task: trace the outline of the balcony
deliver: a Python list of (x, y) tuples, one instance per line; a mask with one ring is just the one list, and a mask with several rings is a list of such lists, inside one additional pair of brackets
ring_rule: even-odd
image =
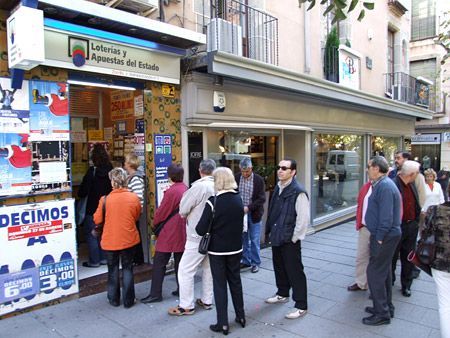
[(404, 102), (413, 105), (421, 106), (430, 110), (435, 111), (436, 107), (436, 94), (435, 87), (427, 83), (427, 81), (423, 79), (413, 77), (408, 74), (400, 72), (396, 72), (394, 73), (390, 73), (384, 74), (385, 84), (385, 95), (393, 99), (394, 100)]
[(260, 61), (277, 66), (279, 61), (278, 48), (278, 19), (260, 10), (251, 7), (235, 0), (212, 0), (209, 4), (210, 14), (210, 21), (206, 24), (207, 32), (207, 48), (208, 52), (217, 50)]

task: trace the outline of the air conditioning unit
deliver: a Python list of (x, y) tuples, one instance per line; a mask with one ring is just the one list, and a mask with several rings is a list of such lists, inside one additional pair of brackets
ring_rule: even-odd
[(208, 37), (207, 50), (208, 52), (215, 51), (221, 51), (233, 54), (238, 56), (242, 56), (242, 28), (238, 25), (222, 19), (218, 18), (213, 18), (210, 22), (207, 27), (207, 39)]
[(249, 58), (271, 64), (274, 64), (275, 58), (275, 48), (274, 41), (266, 37), (262, 36), (250, 36), (248, 40), (249, 40)]
[(408, 88), (404, 86), (398, 85), (393, 85), (392, 88), (392, 97), (394, 100), (406, 102), (410, 99), (408, 96)]

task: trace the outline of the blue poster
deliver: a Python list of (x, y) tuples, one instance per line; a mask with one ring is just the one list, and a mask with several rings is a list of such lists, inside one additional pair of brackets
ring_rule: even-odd
[(68, 260), (64, 260), (60, 262), (39, 266), (40, 290), (43, 291), (48, 291), (57, 288), (67, 288), (74, 284), (75, 284), (75, 267), (73, 258)]
[(21, 271), (7, 274), (0, 274), (0, 304), (10, 301), (34, 295), (38, 293), (40, 288), (39, 281), (39, 274), (37, 268), (32, 268)]
[(168, 166), (172, 163), (172, 136), (163, 134), (154, 134), (154, 158), (155, 168), (156, 190), (156, 206), (158, 207), (160, 204), (164, 194), (164, 192), (169, 186), (168, 176), (167, 171)]
[(70, 140), (69, 109), (67, 83), (60, 83), (44, 81), (30, 81), (29, 87), (30, 87), (29, 95), (30, 105), (30, 139), (33, 141), (41, 141)]
[(31, 174), (32, 156), (28, 134), (8, 133), (0, 133), (0, 196), (5, 196), (23, 194), (28, 194), (31, 190)]

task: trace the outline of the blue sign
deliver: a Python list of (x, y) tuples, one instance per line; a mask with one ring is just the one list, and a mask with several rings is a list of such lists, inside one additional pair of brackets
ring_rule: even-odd
[(37, 268), (33, 268), (13, 273), (8, 274), (0, 275), (0, 304), (10, 301), (34, 295), (39, 293), (39, 276)]
[(168, 186), (168, 175), (167, 170), (168, 166), (172, 163), (172, 136), (163, 134), (155, 134), (154, 137), (154, 158), (155, 168), (156, 190), (156, 204), (158, 207), (162, 199), (163, 193)]
[(65, 288), (75, 283), (75, 273), (74, 260), (70, 259), (58, 262), (40, 266), (39, 268), (40, 288), (41, 291), (46, 291), (54, 289), (59, 287), (61, 288)]

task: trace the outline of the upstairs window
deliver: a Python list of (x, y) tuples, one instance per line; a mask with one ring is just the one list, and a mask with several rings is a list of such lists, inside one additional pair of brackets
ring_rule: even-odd
[(411, 41), (431, 38), (436, 36), (436, 7), (435, 0), (412, 0), (412, 9), (411, 32)]

